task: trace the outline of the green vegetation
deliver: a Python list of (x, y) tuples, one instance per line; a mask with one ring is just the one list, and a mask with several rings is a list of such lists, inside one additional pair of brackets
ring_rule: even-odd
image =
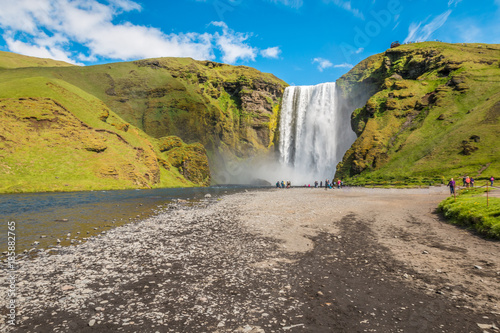
[(0, 51), (0, 68), (7, 68), (14, 69), (12, 68), (35, 67), (64, 67), (75, 66), (68, 63), (54, 60), (50, 59), (45, 59), (30, 57), (8, 52)]
[(366, 59), (338, 81), (338, 85), (346, 97), (348, 105), (357, 107), (352, 117), (352, 127), (359, 137), (337, 167), (336, 178), (343, 178), (346, 183), (361, 185), (403, 184), (421, 186), (432, 184), (441, 184), (451, 177), (457, 178), (467, 174), (478, 180), (485, 180), (491, 176), (500, 174), (500, 147), (497, 142), (500, 129), (500, 68), (497, 63), (500, 56), (500, 45), (452, 44), (427, 42), (401, 46)]
[(442, 213), (450, 222), (470, 228), (488, 237), (500, 239), (500, 198), (496, 197), (490, 197), (488, 207), (487, 205), (486, 188), (480, 188), (476, 189), (462, 189), (456, 199), (452, 196), (440, 203), (438, 208)]
[(153, 146), (151, 138), (141, 131), (125, 122), (94, 97), (63, 81), (57, 80), (48, 80), (39, 77), (0, 83), (0, 174), (0, 192), (6, 193), (21, 192), (62, 191), (138, 188), (146, 188), (172, 186), (193, 186), (201, 183), (192, 182), (181, 174), (178, 169), (171, 168), (168, 176), (160, 168), (158, 160), (161, 155), (159, 148)]
[(205, 186), (211, 183), (208, 155), (217, 180), (217, 171), (223, 171), (227, 162), (266, 152), (272, 144), (276, 129), (268, 124), (286, 84), (272, 75), (263, 73), (249, 67), (224, 65), (208, 61), (197, 61), (187, 58), (163, 58), (85, 67), (74, 66), (66, 63), (23, 56), (0, 51), (0, 193), (11, 192), (57, 191), (166, 187), (191, 186)]

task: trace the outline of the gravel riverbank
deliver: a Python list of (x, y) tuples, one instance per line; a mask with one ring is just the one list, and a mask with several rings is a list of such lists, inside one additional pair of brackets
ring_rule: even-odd
[[(17, 322), (15, 328), (7, 325), (7, 296), (0, 301), (0, 331), (20, 332), (340, 332), (499, 332), (500, 268), (499, 243), (481, 239), (465, 231), (443, 223), (432, 211), (445, 196), (442, 190), (361, 190), (292, 189), (256, 191), (225, 196), (220, 200), (208, 200), (195, 203), (181, 201), (164, 208), (157, 216), (113, 229), (80, 245), (60, 248), (57, 254), (19, 259), (16, 273), (17, 289)], [(7, 295), (7, 285), (1, 284), (0, 294)]]

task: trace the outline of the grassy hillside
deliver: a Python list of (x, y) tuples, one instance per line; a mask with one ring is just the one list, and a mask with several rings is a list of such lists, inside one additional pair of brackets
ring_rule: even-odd
[[(161, 145), (161, 141), (150, 137), (140, 130), (124, 121), (108, 108), (102, 101), (65, 81), (59, 79), (40, 77), (19, 78), (14, 70), (0, 70), (0, 192), (22, 192), (112, 189), (193, 186), (206, 185), (210, 183), (210, 174), (205, 150), (201, 147), (192, 147), (179, 140), (176, 149), (183, 154), (175, 153)], [(191, 170), (196, 166), (196, 174)]]
[(352, 126), (358, 138), (337, 168), (337, 176), (355, 184), (440, 183), (451, 177), (457, 178), (466, 174), (478, 179), (485, 179), (500, 174), (500, 148), (498, 142), (500, 127), (500, 45), (451, 44), (428, 42), (401, 46), (367, 59), (341, 78), (338, 84), (351, 104), (361, 100), (366, 104), (358, 105), (352, 116)]
[(272, 75), (244, 66), (232, 66), (206, 61), (197, 61), (187, 58), (163, 58), (85, 67), (74, 66), (61, 62), (1, 52), (0, 59), (0, 192), (106, 189), (146, 187), (197, 186), (210, 184), (212, 170), (217, 178), (228, 181), (233, 176), (226, 166), (238, 160), (272, 151), (277, 138), (277, 128), (280, 99), (286, 84)]
[(0, 73), (0, 80), (30, 78), (40, 76), (51, 80), (58, 79), (68, 83), (99, 99), (112, 111), (128, 123), (140, 129), (153, 138), (159, 138), (172, 135), (177, 136), (187, 143), (200, 143), (207, 149), (215, 179), (224, 178), (231, 172), (227, 170), (227, 165), (244, 158), (264, 154), (272, 150), (277, 138), (277, 128), (279, 105), (286, 83), (273, 76), (245, 66), (233, 66), (207, 61), (196, 61), (189, 58), (162, 58), (84, 67), (21, 68)]
[(44, 59), (26, 56), (8, 52), (0, 51), (0, 68), (14, 68), (37, 67), (64, 67), (75, 66), (73, 65), (62, 61), (58, 61), (50, 59)]

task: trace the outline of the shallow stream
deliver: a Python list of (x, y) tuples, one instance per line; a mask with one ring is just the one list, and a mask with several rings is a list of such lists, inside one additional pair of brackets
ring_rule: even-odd
[(176, 188), (145, 190), (127, 190), (49, 193), (7, 194), (0, 194), (0, 217), (2, 227), (0, 241), (0, 254), (7, 251), (8, 222), (15, 221), (16, 252), (21, 253), (26, 250), (53, 247), (59, 244), (63, 246), (78, 243), (86, 238), (105, 232), (111, 228), (128, 223), (144, 219), (167, 207), (173, 200), (204, 200), (206, 194), (210, 194), (212, 199), (225, 194), (242, 191), (249, 187), (239, 186), (215, 186), (204, 188)]

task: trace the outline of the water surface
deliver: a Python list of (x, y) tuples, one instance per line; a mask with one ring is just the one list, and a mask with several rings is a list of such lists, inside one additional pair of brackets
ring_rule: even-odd
[[(12, 221), (16, 222), (16, 253), (35, 248), (46, 248), (56, 246), (59, 238), (61, 245), (69, 245), (72, 239), (75, 244), (84, 238), (98, 234), (117, 226), (146, 218), (176, 199), (182, 199), (199, 200), (204, 198), (206, 194), (211, 194), (212, 198), (216, 198), (221, 195), (241, 191), (249, 187), (237, 186), (216, 186), (204, 188), (178, 188), (143, 190), (127, 190), (51, 193), (7, 194), (0, 194), (0, 216), (4, 230), (0, 230), (0, 253), (7, 250), (7, 222)], [(41, 243), (35, 246), (35, 242)]]

